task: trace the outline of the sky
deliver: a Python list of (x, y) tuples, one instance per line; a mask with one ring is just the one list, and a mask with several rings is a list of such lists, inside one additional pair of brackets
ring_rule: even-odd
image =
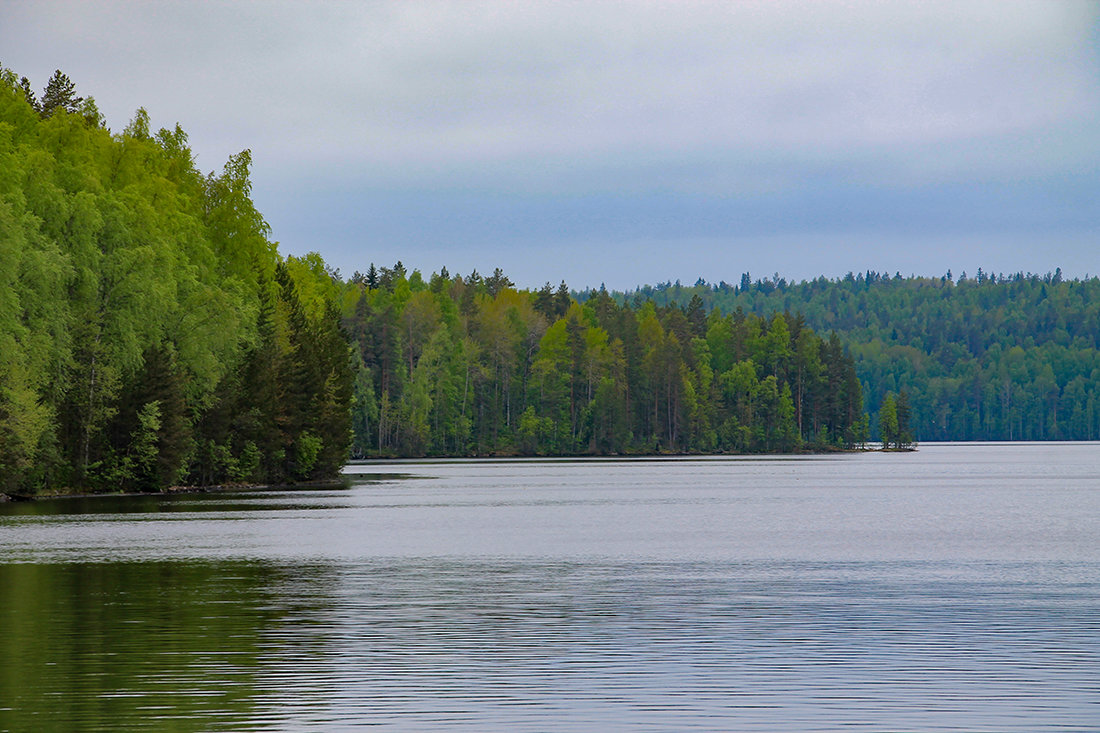
[(0, 63), (42, 89), (55, 68), (67, 74), (119, 132), (142, 106), (156, 128), (183, 126), (202, 172), (220, 171), (230, 154), (251, 149), (253, 199), (286, 255), (316, 251), (345, 275), (400, 261), (410, 270), (488, 273), (498, 266), (521, 287), (551, 284), (622, 289), (668, 281), (739, 282), (742, 273), (799, 280), (869, 270), (921, 275), (1055, 270), (1074, 277), (1100, 274), (1100, 2), (599, 2), (169, 2), (0, 2)]

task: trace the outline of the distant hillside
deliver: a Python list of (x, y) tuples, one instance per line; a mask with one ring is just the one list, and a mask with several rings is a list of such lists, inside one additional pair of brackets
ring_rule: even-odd
[(871, 271), (835, 280), (822, 278), (792, 284), (781, 278), (752, 280), (746, 273), (738, 285), (698, 282), (690, 287), (669, 283), (610, 294), (622, 303), (651, 299), (658, 305), (673, 303), (689, 309), (694, 298), (705, 309), (766, 315), (778, 312), (801, 313), (809, 326), (822, 335), (835, 330), (851, 351), (863, 387), (864, 405), (874, 418), (886, 393), (907, 390), (912, 402), (914, 436), (919, 440), (1087, 440), (1100, 438), (1100, 278), (1065, 280), (1059, 270), (1052, 274), (988, 275), (979, 270), (975, 277), (939, 278), (888, 276)]

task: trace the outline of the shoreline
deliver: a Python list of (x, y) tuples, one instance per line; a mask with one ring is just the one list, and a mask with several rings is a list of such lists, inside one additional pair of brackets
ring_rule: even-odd
[(331, 479), (287, 484), (253, 484), (249, 483), (233, 484), (221, 484), (205, 486), (173, 486), (162, 491), (144, 492), (128, 491), (108, 492), (81, 492), (65, 491), (24, 494), (0, 492), (0, 503), (19, 502), (31, 502), (43, 500), (89, 498), (153, 497), (187, 494), (223, 493), (239, 491), (329, 487), (343, 485), (344, 479), (340, 476)]
[[(0, 504), (58, 499), (122, 497), (151, 497), (184, 494), (225, 493), (237, 491), (331, 487), (342, 485), (345, 480), (345, 474), (333, 478), (307, 482), (275, 484), (232, 483), (203, 486), (172, 486), (161, 491), (145, 492), (125, 491), (109, 492), (50, 491), (33, 494), (0, 492)], [(668, 458), (722, 456), (786, 456), (881, 452), (916, 452), (916, 447), (900, 449), (895, 448), (865, 447), (810, 450), (787, 453), (671, 453), (661, 452), (597, 455), (582, 453), (577, 454), (527, 455), (516, 453), (494, 453), (460, 456), (375, 456), (359, 458), (349, 458), (345, 466), (351, 465), (356, 461), (376, 461), (380, 462), (420, 460), (475, 459), (588, 458)]]

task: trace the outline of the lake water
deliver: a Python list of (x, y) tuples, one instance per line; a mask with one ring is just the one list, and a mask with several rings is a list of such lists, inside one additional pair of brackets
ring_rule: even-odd
[(981, 731), (1100, 730), (1100, 444), (923, 445), (918, 453), (754, 458), (397, 462), (350, 466), (348, 488), (131, 498), (110, 497), (0, 505), (0, 731), (156, 730), (341, 730), (370, 725), (402, 730), (953, 730)]

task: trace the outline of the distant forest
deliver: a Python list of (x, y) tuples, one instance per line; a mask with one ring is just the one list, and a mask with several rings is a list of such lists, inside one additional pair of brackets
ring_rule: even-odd
[[(698, 282), (691, 286), (669, 283), (610, 294), (617, 302), (671, 304), (767, 317), (780, 312), (800, 314), (809, 326), (822, 333), (836, 332), (853, 355), (867, 410), (876, 416), (887, 394), (906, 391), (911, 401), (911, 428), (917, 440), (1100, 440), (1100, 278), (1064, 279), (1060, 270), (1046, 274), (989, 274), (980, 269), (972, 275), (947, 273), (940, 278), (892, 276), (871, 271), (833, 280), (823, 278), (791, 284), (779, 276), (753, 280), (745, 273), (738, 284)], [(582, 300), (600, 295), (590, 291), (577, 295)]]
[(563, 283), (557, 289), (517, 290), (499, 268), (491, 275), (450, 276), (445, 269), (426, 280), (416, 270), (410, 274), (398, 265), (357, 274), (346, 284), (342, 302), (343, 327), (353, 346), (357, 374), (353, 418), (353, 455), (610, 454), (668, 452), (767, 452), (850, 446), (867, 441), (870, 431), (853, 362), (838, 337), (822, 340), (798, 317), (778, 313), (765, 318), (648, 302), (620, 305), (606, 293), (596, 293), (579, 305)]
[(504, 273), (452, 275), (444, 268), (428, 277), (399, 263), (343, 278), (317, 255), (282, 257), (251, 197), (249, 151), (231, 157), (221, 172), (199, 173), (182, 128), (152, 130), (144, 109), (120, 132), (109, 131), (92, 98), (77, 97), (72, 80), (57, 71), (40, 95), (14, 73), (0, 68), (0, 492), (160, 490), (170, 486), (307, 481), (335, 476), (348, 456), (586, 455), (831, 450), (861, 445), (873, 438), (902, 449), (913, 439), (1094, 439), (1100, 436), (1097, 391), (1100, 380), (1100, 280), (1066, 281), (1059, 274), (925, 279), (873, 274), (792, 284), (780, 279), (686, 286), (668, 283), (627, 293), (516, 288)]

